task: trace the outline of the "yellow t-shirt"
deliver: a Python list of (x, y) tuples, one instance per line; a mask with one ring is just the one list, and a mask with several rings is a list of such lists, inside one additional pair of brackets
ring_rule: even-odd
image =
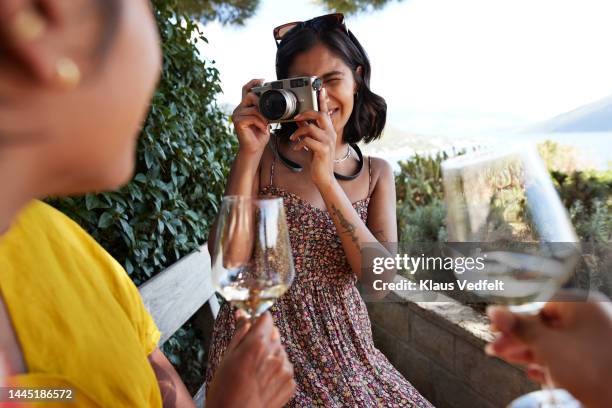
[(136, 407), (161, 407), (161, 397), (155, 374), (147, 358), (157, 345), (160, 333), (144, 305), (137, 289), (122, 267), (91, 237), (75, 223), (58, 211), (43, 203), (36, 201), (29, 204), (19, 215), (7, 233), (0, 237), (0, 288), (24, 355), (28, 373), (11, 379), (11, 383), (16, 383), (23, 387), (69, 387), (75, 390), (76, 399), (65, 406)]

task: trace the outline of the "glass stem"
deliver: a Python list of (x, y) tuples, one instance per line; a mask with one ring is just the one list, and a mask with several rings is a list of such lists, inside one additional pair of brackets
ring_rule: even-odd
[(254, 313), (256, 312), (254, 312), (250, 314), (249, 321), (251, 325), (251, 328), (254, 325), (257, 320), (259, 316)]
[(556, 387), (554, 383), (550, 374), (550, 371), (547, 366), (543, 366), (544, 381), (541, 386), (542, 390), (546, 394), (547, 398), (546, 405), (542, 406), (548, 408), (552, 408), (560, 406), (556, 399), (553, 391)]

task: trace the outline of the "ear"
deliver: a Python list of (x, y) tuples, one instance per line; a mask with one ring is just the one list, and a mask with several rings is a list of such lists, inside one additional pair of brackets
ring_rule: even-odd
[[(362, 66), (358, 66), (355, 71), (355, 75), (361, 78), (362, 78), (363, 72), (363, 68)], [(354, 91), (355, 95), (360, 89), (358, 88), (360, 87), (357, 81), (355, 81)]]
[(80, 73), (75, 62), (76, 54), (74, 47), (75, 41), (67, 41), (68, 37), (78, 37), (80, 30), (75, 30), (77, 17), (86, 3), (94, 4), (86, 0), (73, 0), (65, 2), (61, 2), (50, 0), (1, 0), (0, 5), (0, 25), (2, 29), (0, 39), (11, 53), (15, 55), (27, 73), (42, 83), (50, 85), (66, 85), (67, 78), (74, 80), (76, 75), (80, 77)]

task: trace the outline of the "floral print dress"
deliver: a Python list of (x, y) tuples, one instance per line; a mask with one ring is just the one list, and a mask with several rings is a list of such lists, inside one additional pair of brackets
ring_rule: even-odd
[[(431, 407), (430, 403), (398, 372), (374, 345), (368, 312), (356, 286), (356, 277), (349, 265), (332, 219), (328, 212), (312, 205), (298, 196), (273, 185), (274, 165), (273, 160), (270, 177), (270, 184), (262, 189), (261, 194), (283, 197), (295, 269), (295, 278), (291, 287), (270, 309), (281, 335), (281, 341), (294, 368), (297, 391), (287, 407)], [(214, 332), (209, 357), (206, 379), (209, 384), (234, 333), (235, 322), (231, 306), (226, 302), (222, 306), (214, 326)], [(370, 196), (352, 204), (362, 219), (366, 223)], [(369, 159), (368, 163), (371, 183), (371, 168)]]

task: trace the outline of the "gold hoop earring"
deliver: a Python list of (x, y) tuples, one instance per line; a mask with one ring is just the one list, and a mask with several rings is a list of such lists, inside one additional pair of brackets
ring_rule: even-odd
[(34, 41), (41, 37), (46, 28), (46, 22), (38, 12), (31, 7), (20, 11), (16, 14), (12, 22), (11, 31), (14, 37), (19, 40), (27, 42)]
[(67, 87), (72, 88), (78, 86), (81, 80), (81, 72), (78, 66), (72, 59), (65, 57), (59, 59), (56, 63), (56, 70), (57, 76), (61, 84)]

